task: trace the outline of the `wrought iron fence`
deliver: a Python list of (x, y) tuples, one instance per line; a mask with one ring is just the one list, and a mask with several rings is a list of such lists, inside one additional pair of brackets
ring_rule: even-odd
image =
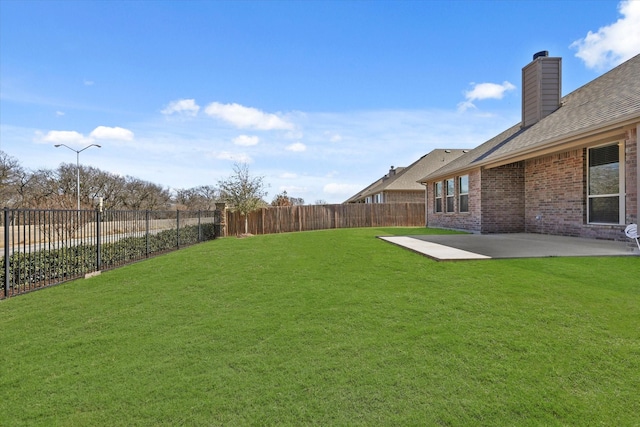
[(5, 208), (0, 213), (2, 217), (3, 236), (0, 261), (0, 299), (21, 294), (85, 276), (94, 272), (109, 269), (214, 238), (220, 235), (221, 211), (116, 211), (11, 209)]

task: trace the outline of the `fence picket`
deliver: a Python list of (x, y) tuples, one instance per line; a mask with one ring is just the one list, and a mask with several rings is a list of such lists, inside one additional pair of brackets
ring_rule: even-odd
[[(403, 226), (425, 226), (425, 211), (423, 203), (387, 203), (385, 204), (345, 204), (323, 205), (302, 205), (287, 207), (265, 207), (248, 214), (249, 234), (273, 234), (285, 232), (318, 230), (336, 228)], [(226, 216), (227, 235), (231, 236), (244, 234), (244, 217), (237, 212), (227, 210)]]

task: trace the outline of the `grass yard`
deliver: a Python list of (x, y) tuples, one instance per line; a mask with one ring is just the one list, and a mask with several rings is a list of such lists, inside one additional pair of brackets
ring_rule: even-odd
[(216, 240), (82, 280), (0, 302), (0, 426), (348, 425), (353, 426), (445, 425), (528, 426), (581, 425), (640, 426), (640, 261), (637, 257), (494, 260), (439, 263), (373, 237), (379, 235), (436, 232), (419, 228), (373, 228), (332, 230)]

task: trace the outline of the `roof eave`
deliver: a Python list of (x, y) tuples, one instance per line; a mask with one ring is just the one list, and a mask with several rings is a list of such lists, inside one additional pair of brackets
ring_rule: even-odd
[(614, 138), (622, 135), (627, 127), (640, 122), (640, 116), (637, 111), (605, 124), (598, 124), (543, 141), (530, 148), (518, 150), (499, 157), (491, 157), (470, 163), (459, 169), (451, 170), (443, 174), (432, 174), (417, 181), (422, 184), (437, 181), (457, 175), (463, 175), (479, 168), (493, 168), (539, 156), (589, 145), (605, 140)]
[(476, 167), (493, 168), (539, 156), (589, 145), (609, 139), (615, 138), (622, 135), (627, 127), (640, 121), (640, 116), (637, 111), (628, 115), (605, 124), (600, 124), (594, 125), (572, 132), (540, 142), (529, 148), (515, 151), (496, 158), (490, 157), (472, 164)]

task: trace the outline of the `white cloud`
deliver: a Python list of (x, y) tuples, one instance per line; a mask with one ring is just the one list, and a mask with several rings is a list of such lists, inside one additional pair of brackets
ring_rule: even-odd
[(86, 86), (92, 86), (96, 83), (93, 81), (89, 80), (85, 79), (84, 81), (83, 79), (83, 84)]
[(86, 137), (80, 133), (75, 131), (48, 131), (46, 135), (37, 134), (38, 138), (41, 142), (47, 143), (60, 144), (78, 145), (81, 144), (90, 143), (93, 141), (91, 139)]
[(36, 131), (36, 141), (44, 143), (62, 144), (75, 145), (90, 144), (97, 140), (132, 141), (134, 137), (133, 131), (119, 127), (114, 127), (98, 126), (91, 132), (89, 136), (85, 136), (81, 133), (76, 131), (50, 131), (43, 135), (42, 133)]
[(329, 183), (329, 184), (324, 185), (323, 189), (324, 193), (332, 195), (345, 195), (349, 196), (353, 194), (362, 189), (362, 185), (350, 184)]
[(119, 127), (114, 127), (98, 126), (89, 134), (90, 138), (96, 139), (107, 140), (130, 141), (134, 140), (134, 136), (133, 132), (127, 129)]
[(172, 101), (160, 112), (165, 115), (179, 114), (185, 116), (195, 117), (199, 111), (200, 107), (196, 103), (194, 99), (179, 99), (181, 100)]
[(241, 135), (233, 139), (233, 143), (236, 145), (243, 146), (254, 146), (258, 144), (259, 142), (259, 137), (255, 136)]
[(243, 153), (233, 153), (226, 151), (221, 152), (213, 153), (213, 158), (221, 160), (227, 160), (240, 163), (252, 163), (253, 159), (249, 156)]
[(503, 99), (505, 92), (516, 89), (514, 85), (507, 81), (506, 81), (501, 84), (491, 83), (472, 83), (473, 87), (470, 91), (465, 91), (465, 96), (466, 100), (458, 104), (458, 111), (464, 111), (470, 108), (475, 108), (474, 101), (488, 99)]
[(280, 176), (281, 179), (295, 179), (299, 176), (295, 173), (285, 172), (286, 173), (282, 173)]
[(294, 152), (302, 152), (306, 151), (307, 147), (302, 143), (300, 142), (296, 142), (298, 143), (294, 143), (286, 147), (286, 150)]
[(254, 108), (243, 106), (235, 103), (229, 104), (223, 104), (214, 102), (206, 106), (205, 113), (214, 118), (218, 118), (234, 125), (239, 128), (252, 128), (262, 130), (294, 130), (293, 124), (275, 114), (266, 113)]
[(65, 115), (65, 113), (61, 111), (56, 111), (56, 116), (61, 117)]
[(618, 6), (619, 12), (623, 17), (619, 19), (613, 24), (599, 28), (597, 32), (588, 32), (585, 38), (574, 41), (569, 47), (577, 50), (576, 56), (584, 61), (587, 67), (597, 69), (602, 69), (615, 66), (634, 56), (640, 52), (640, 1), (628, 1), (621, 1)]

